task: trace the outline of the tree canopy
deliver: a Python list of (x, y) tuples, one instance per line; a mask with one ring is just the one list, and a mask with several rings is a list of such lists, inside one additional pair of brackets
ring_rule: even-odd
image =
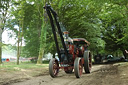
[(58, 15), (58, 19), (62, 28), (62, 30), (66, 30), (69, 31), (69, 36), (72, 38), (84, 38), (88, 40), (91, 43), (89, 48), (93, 51), (94, 54), (99, 53), (103, 53), (108, 52), (113, 53), (119, 50), (126, 56), (125, 49), (128, 49), (128, 42), (127, 44), (128, 38), (128, 23), (127, 25), (128, 19), (128, 1), (126, 0), (74, 0), (13, 0), (13, 6), (11, 6), (11, 10), (9, 12), (14, 18), (9, 18), (7, 26), (8, 24), (10, 30), (14, 30), (18, 34), (18, 30), (13, 28), (16, 24), (22, 28), (21, 33), (23, 37), (26, 44), (23, 48), (23, 52), (24, 56), (31, 57), (38, 57), (39, 55), (39, 50), (41, 53), (41, 46), (45, 53), (50, 52), (54, 54), (55, 54), (56, 50), (55, 49), (55, 45), (49, 21), (43, 7), (46, 3), (50, 4), (57, 13)]

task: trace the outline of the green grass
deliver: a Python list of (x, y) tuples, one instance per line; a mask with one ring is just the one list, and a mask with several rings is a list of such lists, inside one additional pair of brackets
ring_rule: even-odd
[[(48, 62), (46, 62), (43, 64), (38, 65), (34, 63), (28, 62), (22, 62), (18, 65), (17, 66), (16, 62), (2, 62), (4, 63), (0, 65), (0, 70), (13, 71), (20, 69), (38, 69), (48, 67)], [(17, 69), (16, 70), (16, 68), (17, 68)]]

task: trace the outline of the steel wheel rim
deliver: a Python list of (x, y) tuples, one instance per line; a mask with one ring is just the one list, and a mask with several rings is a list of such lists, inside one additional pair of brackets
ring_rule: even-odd
[(55, 76), (58, 74), (59, 67), (56, 61), (53, 63), (53, 72)]
[(80, 60), (79, 65), (79, 72), (81, 76), (83, 72), (83, 71), (82, 67), (83, 69), (82, 64)]

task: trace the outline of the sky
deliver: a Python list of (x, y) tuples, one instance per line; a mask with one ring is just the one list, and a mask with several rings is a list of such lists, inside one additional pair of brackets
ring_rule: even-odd
[[(16, 45), (16, 42), (15, 37), (14, 37), (10, 38), (9, 35), (9, 33), (14, 35), (15, 36), (15, 33), (13, 31), (9, 30), (5, 30), (2, 34), (2, 41), (5, 45), (6, 44)], [(10, 53), (11, 52), (6, 51), (2, 51), (2, 58), (11, 58), (16, 57), (16, 52), (15, 51)]]
[(15, 45), (16, 44), (16, 40), (15, 37), (11, 37), (10, 39), (9, 34), (9, 33), (15, 36), (15, 33), (13, 31), (9, 30), (5, 30), (2, 34), (2, 40), (4, 44), (8, 44)]
[[(16, 35), (13, 31), (9, 30), (5, 30), (2, 34), (2, 42), (5, 44), (9, 44), (17, 46), (17, 40)], [(25, 46), (25, 43), (23, 39), (22, 44), (22, 46)], [(13, 37), (10, 37), (10, 33), (12, 36)]]

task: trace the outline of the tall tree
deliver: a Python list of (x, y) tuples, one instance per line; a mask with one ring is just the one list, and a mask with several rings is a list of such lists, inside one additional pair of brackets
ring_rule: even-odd
[(25, 4), (23, 9), (25, 10), (24, 19), (24, 23), (25, 21), (24, 26), (24, 37), (26, 45), (25, 45), (23, 49), (23, 54), (24, 52), (25, 56), (30, 57), (38, 57), (39, 53), (40, 39), (41, 34), (42, 18), (42, 14), (43, 16), (42, 12), (43, 8), (41, 7), (43, 6), (42, 3), (40, 3), (37, 1), (34, 2), (34, 1), (30, 2), (29, 2)]
[[(41, 29), (42, 21), (40, 17), (40, 15), (35, 4), (33, 0), (30, 1), (26, 0), (20, 0), (22, 1), (18, 0), (20, 1), (15, 1), (13, 2), (13, 6), (11, 8), (12, 11), (11, 12), (13, 18), (9, 20), (8, 20), (10, 24), (8, 27), (12, 29), (10, 30), (13, 30), (17, 35), (17, 39), (19, 36), (20, 40), (19, 42), (22, 43), (22, 36), (24, 37), (25, 45), (22, 50), (22, 56), (29, 57), (33, 57), (38, 56), (39, 46), (39, 39), (41, 32), (40, 33)], [(20, 30), (17, 29), (19, 28), (15, 29), (15, 27), (16, 25), (19, 26)], [(20, 32), (20, 34), (18, 37), (18, 33)], [(23, 36), (23, 32), (24, 30), (24, 34)], [(21, 49), (21, 46), (20, 47)]]
[(2, 55), (2, 34), (5, 28), (5, 26), (8, 16), (8, 8), (9, 10), (11, 0), (0, 0), (0, 65), (2, 63), (2, 59), (1, 61)]
[[(19, 60), (21, 52), (22, 42), (23, 33), (24, 21), (24, 8), (23, 10), (24, 6), (25, 2), (26, 4), (26, 0), (19, 1), (21, 0), (17, 1), (13, 0), (12, 4), (14, 5), (11, 7), (11, 10), (10, 14), (11, 12), (11, 17), (14, 17), (10, 19), (9, 18), (8, 23), (9, 23), (8, 28), (10, 28), (10, 30), (12, 30), (16, 33), (17, 41), (17, 65), (19, 65)], [(14, 27), (17, 26), (17, 28)]]
[[(40, 39), (40, 43), (39, 54), (37, 62), (37, 64), (42, 64), (42, 58), (44, 55), (44, 53), (46, 45), (46, 33), (47, 25), (46, 18), (46, 14), (44, 9), (41, 10), (43, 10), (42, 21), (43, 21), (42, 26)], [(42, 2), (44, 6), (48, 0), (43, 0)]]

